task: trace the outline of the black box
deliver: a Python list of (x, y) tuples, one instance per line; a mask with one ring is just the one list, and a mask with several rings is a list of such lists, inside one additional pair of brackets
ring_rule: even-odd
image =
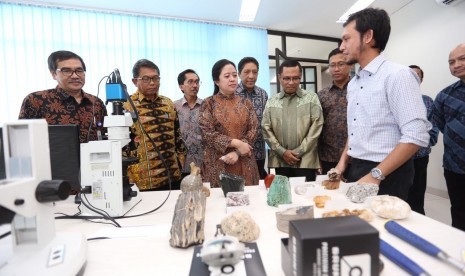
[(323, 276), (348, 275), (379, 275), (379, 231), (369, 224), (356, 216), (348, 216), (346, 217), (336, 217), (317, 219), (301, 220), (291, 221), (289, 231), (289, 239), (282, 239), (281, 249), (282, 257), (282, 266), (283, 270), (287, 276), (306, 276), (319, 275)]

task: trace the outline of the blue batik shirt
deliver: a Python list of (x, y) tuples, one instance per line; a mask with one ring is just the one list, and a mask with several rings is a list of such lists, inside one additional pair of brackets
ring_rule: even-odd
[[(427, 156), (431, 153), (431, 147), (435, 145), (436, 145), (439, 131), (437, 127), (433, 125), (432, 129), (429, 131), (430, 137), (430, 139), (428, 147), (421, 147), (414, 156), (414, 160), (415, 159), (421, 158)], [(427, 110), (427, 117), (430, 118), (431, 116), (433, 101), (431, 97), (422, 94), (422, 98), (424, 103)], [(430, 121), (431, 123), (431, 118)]]
[(445, 88), (437, 95), (433, 105), (432, 116), (432, 121), (443, 134), (444, 149), (443, 164), (444, 169), (451, 171), (458, 174), (465, 174), (465, 83), (460, 80), (459, 81)]

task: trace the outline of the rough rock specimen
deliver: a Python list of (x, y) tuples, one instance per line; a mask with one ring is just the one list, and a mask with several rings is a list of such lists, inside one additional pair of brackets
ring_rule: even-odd
[(228, 207), (233, 206), (245, 206), (250, 205), (249, 194), (248, 194), (244, 192), (228, 192), (227, 195), (227, 205)]
[(225, 197), (226, 197), (227, 193), (230, 192), (235, 192), (244, 191), (245, 181), (243, 177), (228, 173), (224, 172), (220, 174), (220, 181), (223, 192)]
[(293, 220), (297, 220), (308, 219), (314, 218), (314, 211), (313, 206), (295, 206), (297, 207), (292, 207), (287, 209), (280, 212), (276, 212), (277, 227), (279, 231), (286, 232), (284, 233), (289, 233), (289, 222)]
[(381, 217), (389, 219), (403, 219), (408, 218), (411, 212), (411, 209), (408, 203), (397, 197), (393, 196), (383, 195), (379, 195), (381, 196), (376, 196), (372, 198), (369, 204), (374, 213)]
[(199, 168), (192, 162), (190, 165), (191, 171), (189, 175), (183, 178), (180, 185), (181, 189), (182, 192), (195, 191), (202, 189), (203, 186), (201, 177), (200, 176), (200, 168)]
[(190, 191), (181, 193), (178, 198), (176, 205), (170, 232), (171, 233), (170, 244), (173, 247), (177, 247), (186, 248), (192, 245), (202, 244), (205, 238), (204, 232), (206, 197), (204, 193), (200, 190), (195, 191)]
[(313, 198), (313, 202), (314, 201), (316, 207), (319, 208), (324, 208), (325, 206), (326, 201), (331, 200), (331, 197), (326, 195), (318, 195)]
[(286, 176), (276, 175), (272, 183), (267, 195), (267, 205), (276, 207), (281, 204), (288, 204), (292, 203), (291, 192), (291, 190), (289, 180)]
[(221, 223), (221, 228), (224, 234), (236, 237), (242, 242), (250, 242), (258, 239), (260, 233), (260, 229), (258, 225), (248, 213), (241, 211), (237, 211), (228, 216), (224, 218)]
[(339, 188), (340, 180), (340, 173), (337, 169), (333, 168), (327, 172), (327, 173), (329, 180), (324, 180), (323, 183), (322, 183), (325, 188), (325, 189), (332, 190), (337, 189)]

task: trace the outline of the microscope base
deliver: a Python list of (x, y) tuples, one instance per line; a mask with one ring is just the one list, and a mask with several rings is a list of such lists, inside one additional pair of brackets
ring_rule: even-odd
[(0, 275), (45, 275), (49, 276), (74, 275), (83, 275), (85, 267), (87, 254), (87, 241), (84, 235), (80, 233), (70, 233), (57, 233), (54, 239), (47, 245), (37, 251), (31, 250), (16, 250), (12, 258), (7, 261), (3, 266), (0, 266)]

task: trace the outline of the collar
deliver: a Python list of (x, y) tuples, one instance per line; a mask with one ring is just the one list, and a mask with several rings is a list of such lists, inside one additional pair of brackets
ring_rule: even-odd
[(217, 96), (223, 99), (227, 99), (230, 100), (235, 98), (236, 96), (236, 94), (229, 95), (225, 95), (220, 92), (219, 92), (215, 95), (219, 95)]
[[(188, 105), (187, 99), (186, 99), (184, 95), (181, 100), (181, 105), (184, 106), (184, 105)], [(202, 98), (201, 100), (198, 96), (196, 100), (194, 107), (196, 105), (201, 105), (202, 103)]]
[[(295, 94), (293, 95), (297, 95), (300, 98), (304, 97), (303, 96), (303, 90), (299, 87)], [(278, 94), (278, 98), (281, 99), (284, 97), (285, 97), (286, 93), (283, 91), (282, 91)]]
[[(67, 92), (59, 86), (57, 84), (56, 89), (57, 93), (60, 99), (61, 100), (63, 101), (71, 99), (75, 100), (73, 96), (72, 96)], [(87, 93), (86, 93), (81, 89), (82, 100), (86, 100), (84, 99), (90, 100)]]
[(451, 86), (455, 89), (461, 86), (465, 86), (465, 81), (463, 81), (459, 79), (459, 80)]
[(137, 89), (135, 93), (133, 95), (137, 101), (142, 102), (144, 101), (149, 102), (154, 102), (160, 99), (160, 97), (158, 94), (157, 97), (153, 100), (151, 100), (145, 97), (145, 95)]
[(376, 74), (380, 68), (381, 66), (386, 60), (383, 54), (380, 54), (375, 58), (364, 68), (359, 68), (359, 69), (356, 73), (357, 77), (360, 77), (361, 72), (364, 71), (368, 72), (370, 74)]
[[(250, 92), (246, 89), (248, 88), (245, 88), (242, 82), (243, 81), (241, 81), (238, 86), (239, 89), (240, 87), (241, 91), (243, 91), (244, 93), (248, 93)], [(251, 93), (257, 94), (258, 92), (256, 91), (256, 87), (257, 87), (255, 84)]]
[[(329, 90), (332, 90), (333, 88), (339, 90), (341, 90), (334, 82), (333, 80), (332, 82), (329, 86), (329, 88), (328, 86)], [(349, 75), (349, 78), (345, 85), (343, 86), (342, 90), (346, 89), (351, 79)]]

